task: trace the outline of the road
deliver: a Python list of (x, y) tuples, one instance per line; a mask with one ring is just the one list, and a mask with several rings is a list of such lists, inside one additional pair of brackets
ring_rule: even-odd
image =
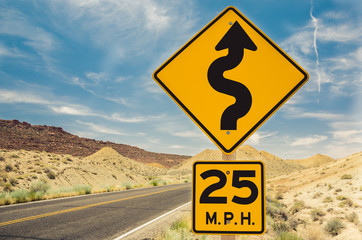
[(66, 198), (47, 201), (41, 201), (28, 204), (22, 204), (0, 207), (0, 239), (35, 239), (39, 240), (52, 239), (112, 239), (125, 233), (191, 200), (191, 184), (178, 184), (176, 185), (170, 185), (99, 194), (86, 195), (78, 197)]

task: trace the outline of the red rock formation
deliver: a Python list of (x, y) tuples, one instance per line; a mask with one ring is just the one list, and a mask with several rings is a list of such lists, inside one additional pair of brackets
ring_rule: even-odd
[(110, 142), (98, 141), (91, 139), (78, 137), (65, 131), (60, 127), (41, 125), (32, 125), (26, 122), (21, 122), (17, 120), (0, 120), (0, 149), (11, 149), (18, 150), (22, 149), (27, 150), (34, 150), (43, 151), (60, 154), (67, 154), (84, 157), (92, 154), (104, 147), (111, 147), (123, 156), (145, 163), (159, 163), (166, 167), (171, 167), (180, 163), (191, 156), (157, 153), (146, 151), (137, 147)]

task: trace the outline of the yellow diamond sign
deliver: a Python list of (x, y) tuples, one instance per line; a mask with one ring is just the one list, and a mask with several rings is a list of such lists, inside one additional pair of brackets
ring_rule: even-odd
[(258, 161), (200, 161), (193, 164), (193, 188), (192, 211), (192, 229), (195, 233), (218, 234), (262, 234), (265, 230), (265, 199), (264, 176), (264, 166), (262, 162)]
[(160, 67), (154, 72), (154, 79), (169, 95), (212, 140), (224, 153), (230, 154), (254, 132), (308, 80), (308, 74), (280, 48), (234, 7), (228, 7), (197, 34)]

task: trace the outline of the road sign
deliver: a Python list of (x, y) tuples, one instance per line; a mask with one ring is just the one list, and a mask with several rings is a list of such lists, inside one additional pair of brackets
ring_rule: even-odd
[(194, 163), (193, 170), (192, 229), (195, 233), (212, 234), (260, 234), (264, 233), (265, 227), (265, 186), (264, 166), (262, 162), (258, 161), (202, 161)]
[(258, 128), (308, 80), (308, 74), (280, 48), (234, 7), (228, 7), (197, 34), (170, 58), (156, 70), (153, 76), (155, 80), (169, 95), (212, 140), (224, 153), (230, 154)]

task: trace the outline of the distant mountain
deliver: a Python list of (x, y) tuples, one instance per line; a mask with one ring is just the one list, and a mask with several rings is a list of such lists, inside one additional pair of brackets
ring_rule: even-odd
[[(274, 155), (264, 151), (260, 151), (248, 145), (243, 145), (236, 150), (236, 160), (260, 160), (264, 162), (265, 168), (266, 177), (269, 178), (282, 175), (292, 173), (290, 172), (301, 170), (307, 168), (299, 164), (291, 161), (289, 162), (278, 157)], [(222, 160), (222, 155), (220, 150), (214, 150), (206, 149), (198, 154), (180, 164), (180, 165), (175, 167), (176, 169), (183, 170), (192, 170), (192, 166), (195, 161), (213, 161)]]
[(50, 153), (63, 154), (69, 154), (73, 156), (85, 157), (95, 153), (99, 150), (105, 147), (110, 147), (114, 149), (123, 156), (144, 163), (158, 163), (166, 167), (171, 167), (177, 165), (190, 158), (190, 156), (171, 154), (158, 153), (150, 152), (140, 148), (124, 144), (119, 144), (107, 141), (107, 142), (91, 139), (79, 137), (63, 130), (62, 128), (58, 127), (42, 125), (32, 125), (26, 122), (21, 122), (17, 120), (0, 120), (0, 149), (9, 149), (18, 150), (22, 149), (27, 150), (32, 150), (45, 151)]
[(286, 160), (291, 163), (295, 163), (299, 164), (308, 168), (311, 167), (318, 167), (327, 163), (335, 161), (336, 160), (326, 155), (321, 154), (317, 154), (313, 156), (305, 159), (300, 159)]

